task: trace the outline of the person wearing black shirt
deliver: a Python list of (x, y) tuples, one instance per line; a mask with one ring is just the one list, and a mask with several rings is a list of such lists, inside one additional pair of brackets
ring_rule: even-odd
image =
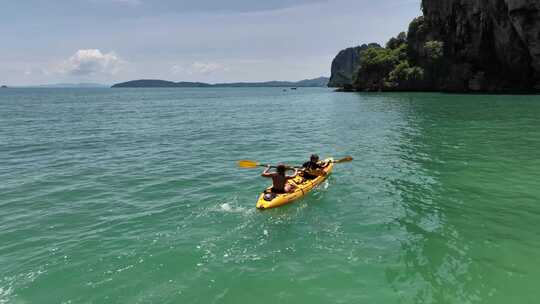
[[(325, 164), (321, 164), (319, 161), (319, 156), (315, 154), (314, 154), (310, 156), (310, 161), (304, 163), (302, 166), (304, 169), (304, 177), (308, 179), (312, 179), (315, 178), (320, 175), (321, 170), (325, 167)], [(317, 173), (315, 174), (312, 173)]]

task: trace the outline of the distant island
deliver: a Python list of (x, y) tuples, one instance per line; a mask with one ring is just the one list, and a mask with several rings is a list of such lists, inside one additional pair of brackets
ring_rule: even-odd
[(538, 0), (500, 0), (480, 1), (448, 0), (421, 0), (423, 15), (413, 20), (406, 31), (389, 40), (384, 47), (375, 43), (365, 44), (343, 50), (336, 56), (332, 64), (329, 86), (338, 88), (345, 91), (436, 91), (459, 92), (517, 92), (540, 93), (540, 8)]
[(2, 85), (0, 88), (4, 88), (2, 89), (8, 88), (7, 85)]
[(250, 82), (220, 83), (213, 84), (198, 82), (175, 82), (163, 80), (151, 79), (146, 79), (136, 80), (114, 84), (111, 88), (195, 88), (218, 87), (326, 87), (328, 84), (329, 78), (325, 77), (318, 77), (320, 78), (308, 79), (295, 82), (287, 81)]

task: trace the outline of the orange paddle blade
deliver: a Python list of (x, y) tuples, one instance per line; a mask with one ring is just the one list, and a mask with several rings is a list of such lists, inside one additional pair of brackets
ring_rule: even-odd
[(261, 165), (260, 164), (260, 163), (250, 160), (241, 160), (237, 162), (241, 168), (255, 168)]

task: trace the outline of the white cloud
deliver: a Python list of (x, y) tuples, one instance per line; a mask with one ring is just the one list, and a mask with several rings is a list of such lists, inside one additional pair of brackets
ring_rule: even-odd
[(211, 74), (215, 72), (219, 72), (223, 71), (225, 72), (229, 70), (229, 68), (218, 63), (206, 62), (195, 62), (186, 66), (184, 65), (174, 65), (171, 69), (173, 74), (185, 73), (189, 75), (207, 75)]
[(84, 76), (101, 75), (105, 74), (112, 75), (116, 74), (121, 68), (124, 62), (113, 52), (103, 53), (98, 49), (83, 49), (77, 51), (74, 55), (57, 67), (56, 71), (62, 74), (66, 74), (76, 76)]

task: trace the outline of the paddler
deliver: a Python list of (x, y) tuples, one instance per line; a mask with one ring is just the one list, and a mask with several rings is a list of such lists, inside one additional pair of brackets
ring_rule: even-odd
[(270, 172), (271, 167), (269, 164), (264, 171), (261, 176), (266, 177), (272, 178), (273, 183), (272, 192), (277, 194), (288, 193), (295, 191), (296, 186), (287, 182), (289, 180), (294, 178), (298, 175), (299, 171), (295, 168), (294, 175), (286, 175), (287, 167), (283, 164), (278, 164), (277, 169), (276, 167), (276, 172)]
[(303, 173), (304, 178), (311, 179), (315, 178), (318, 176), (324, 175), (327, 173), (322, 169), (329, 165), (325, 162), (321, 163), (319, 160), (319, 156), (317, 154), (313, 154), (310, 156), (310, 160), (302, 165), (304, 174)]

